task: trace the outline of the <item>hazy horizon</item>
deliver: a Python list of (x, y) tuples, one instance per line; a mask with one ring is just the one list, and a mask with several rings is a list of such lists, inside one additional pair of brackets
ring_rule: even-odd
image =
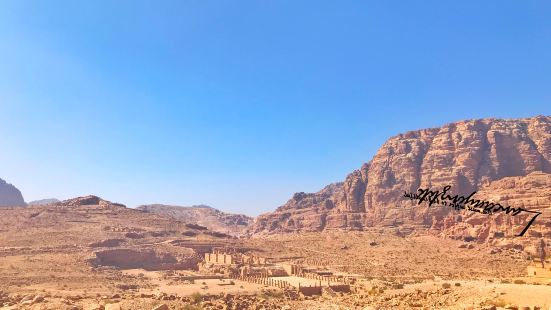
[[(260, 213), (254, 213), (234, 211), (230, 211), (226, 210), (222, 207), (214, 206), (207, 204), (202, 204), (200, 203), (196, 204), (174, 203), (152, 202), (147, 202), (145, 203), (139, 203), (135, 205), (127, 205), (127, 207), (134, 208), (145, 205), (164, 205), (180, 207), (199, 207), (204, 206), (214, 208), (224, 212), (233, 213), (239, 213), (255, 217), (262, 213), (269, 212), (274, 210), (278, 207), (284, 204), (284, 202), (279, 205), (275, 206), (271, 209), (264, 211)], [(25, 193), (22, 193), (26, 203), (36, 201), (52, 199), (57, 199), (61, 201), (74, 198), (91, 195), (99, 196), (101, 198), (107, 200), (111, 200), (107, 197), (104, 197), (93, 193), (76, 195), (74, 196), (62, 198), (56, 197), (46, 197), (35, 199), (30, 200), (25, 197)], [(342, 183), (348, 173), (353, 172), (351, 171), (346, 172), (340, 180), (329, 182), (323, 185), (319, 188), (306, 193), (311, 193), (316, 192), (327, 186), (331, 184)], [(406, 131), (398, 133), (389, 137), (389, 138), (396, 135), (410, 131), (406, 129)], [(432, 127), (428, 127), (427, 128), (423, 128), (411, 129), (413, 130), (434, 128)], [(16, 184), (11, 183), (7, 180), (4, 180), (9, 184), (11, 184), (17, 187)], [(285, 201), (285, 202), (292, 197), (292, 193)], [(457, 120), (450, 123), (458, 122), (464, 120)], [(360, 168), (361, 164), (356, 168), (353, 169), (355, 170)], [(117, 203), (121, 203), (123, 202), (117, 201), (111, 201)], [(368, 163), (371, 159), (366, 161), (363, 163)], [(528, 116), (530, 117), (534, 117), (539, 115)], [(297, 191), (293, 193), (300, 192), (301, 191)], [(512, 119), (518, 119), (516, 118), (509, 118)], [(548, 114), (543, 116), (549, 116)], [(524, 116), (519, 118), (525, 118)], [(442, 125), (449, 124), (447, 123)]]
[(208, 205), (226, 212), (254, 215), (270, 211), (285, 203), (296, 192), (316, 192), (328, 184), (343, 181), (347, 174), (369, 161), (386, 139), (400, 133), (475, 118), (520, 118), (551, 114), (551, 34), (550, 3), (543, 1), (511, 2), (494, 1), (445, 3), (437, 1), (418, 3), (358, 2), (354, 3), (304, 2), (192, 2), (164, 1), (154, 4), (138, 1), (50, 2), (4, 1), (0, 3), (0, 117), (1, 130), (0, 177), (20, 189), (26, 201), (50, 198), (65, 199), (91, 194), (132, 207), (144, 204)]

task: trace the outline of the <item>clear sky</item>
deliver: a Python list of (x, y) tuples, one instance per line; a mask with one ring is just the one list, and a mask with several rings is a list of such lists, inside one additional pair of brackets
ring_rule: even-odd
[(439, 126), (456, 120), (487, 117), (525, 117), (551, 114), (551, 1), (198, 1), (44, 1), (0, 0), (0, 177), (19, 187), (27, 201), (52, 197), (64, 199), (91, 193), (132, 207), (144, 203), (207, 204), (225, 211), (254, 215), (275, 209), (298, 191), (315, 192), (327, 184), (338, 181), (370, 159), (387, 138), (404, 131)]

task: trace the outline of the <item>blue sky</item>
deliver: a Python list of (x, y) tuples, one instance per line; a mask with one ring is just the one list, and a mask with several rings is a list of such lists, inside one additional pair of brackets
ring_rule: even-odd
[(208, 204), (223, 210), (254, 215), (275, 209), (297, 191), (315, 192), (328, 183), (339, 181), (370, 159), (387, 138), (404, 131), (437, 126), (457, 120), (488, 117), (525, 117), (551, 114), (551, 3), (547, 1), (107, 1), (33, 1), (7, 0), (0, 3), (0, 177), (19, 187), (27, 201), (52, 197), (63, 199), (91, 193), (132, 206), (147, 203)]

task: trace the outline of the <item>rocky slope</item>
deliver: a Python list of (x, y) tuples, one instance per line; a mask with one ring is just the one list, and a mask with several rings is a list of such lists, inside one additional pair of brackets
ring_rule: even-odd
[(88, 206), (96, 206), (107, 207), (111, 206), (122, 207), (124, 208), (125, 206), (121, 204), (111, 202), (103, 199), (97, 196), (91, 195), (83, 196), (65, 200), (57, 203), (55, 205), (71, 207)]
[[(29, 206), (24, 208), (12, 207), (0, 208), (0, 257), (20, 255), (48, 254), (54, 256), (48, 263), (62, 264), (61, 261), (78, 261), (78, 268), (89, 266), (97, 267), (110, 266), (121, 268), (144, 268), (154, 270), (196, 268), (202, 254), (225, 241), (234, 239), (179, 220), (137, 210), (93, 196), (85, 196), (67, 200), (54, 204)], [(0, 283), (10, 284), (10, 275), (0, 269)], [(46, 268), (47, 262), (39, 267), (51, 270), (51, 265)], [(32, 269), (27, 275), (38, 271)]]
[(0, 206), (26, 206), (25, 202), (21, 193), (16, 187), (8, 183), (2, 179), (0, 179)]
[[(303, 231), (316, 231), (337, 229), (352, 230), (362, 230), (374, 226), (396, 226), (403, 230), (419, 228), (430, 228), (437, 233), (464, 234), (465, 228), (478, 227), (468, 233), (476, 235), (484, 224), (494, 223), (493, 229), (484, 229), (484, 236), (492, 235), (505, 225), (499, 221), (512, 220), (510, 215), (484, 215), (484, 223), (462, 223), (462, 229), (452, 230), (452, 226), (473, 215), (464, 210), (460, 212), (448, 207), (429, 207), (426, 202), (418, 205), (403, 197), (405, 192), (417, 192), (418, 188), (440, 189), (450, 184), (452, 193), (466, 196), (474, 191), (483, 190), (475, 195), (477, 199), (488, 199), (516, 207), (523, 206), (528, 209), (545, 210), (547, 216), (550, 206), (551, 194), (548, 189), (551, 184), (551, 117), (539, 116), (525, 119), (483, 119), (462, 121), (435, 128), (407, 132), (393, 137), (386, 141), (370, 162), (348, 175), (343, 182), (330, 185), (316, 193), (297, 193), (285, 204), (272, 213), (263, 214), (257, 218), (250, 233), (260, 234)], [(522, 219), (518, 216), (513, 230), (518, 233)], [(541, 225), (550, 222), (542, 217), (535, 223)]]
[(253, 220), (251, 217), (240, 214), (229, 214), (208, 206), (202, 205), (188, 207), (163, 205), (159, 204), (154, 204), (150, 205), (144, 205), (137, 207), (137, 209), (180, 220), (189, 223), (197, 224), (206, 227), (210, 230), (237, 236), (244, 233)]

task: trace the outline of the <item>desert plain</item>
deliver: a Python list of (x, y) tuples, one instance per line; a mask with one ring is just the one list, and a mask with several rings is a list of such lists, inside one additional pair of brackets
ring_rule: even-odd
[[(551, 305), (551, 279), (527, 277), (527, 267), (535, 262), (525, 252), (517, 248), (501, 249), (488, 245), (424, 234), (403, 235), (399, 230), (391, 228), (375, 228), (363, 231), (332, 231), (245, 237), (239, 237), (213, 232), (200, 225), (192, 224), (119, 205), (91, 196), (51, 205), (0, 209), (0, 295), (1, 309), (276, 309), (529, 309), (548, 309)], [(238, 257), (262, 258), (261, 262), (206, 263), (205, 255), (211, 253)], [(258, 275), (244, 278), (237, 274), (245, 266), (262, 270)], [(299, 288), (320, 288), (320, 293), (301, 292)], [(296, 266), (291, 273), (281, 274), (289, 266)]]

